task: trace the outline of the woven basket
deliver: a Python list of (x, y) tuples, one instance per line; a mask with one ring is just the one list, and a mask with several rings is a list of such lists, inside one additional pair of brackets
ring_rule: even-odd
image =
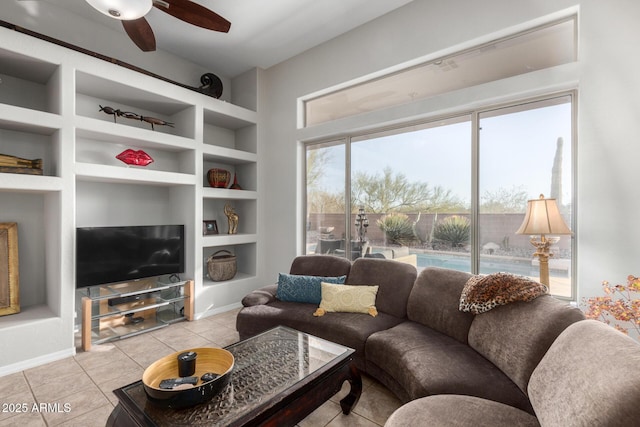
[[(207, 269), (210, 279), (214, 281), (223, 281), (232, 279), (237, 274), (237, 263), (236, 256), (225, 250), (219, 250), (207, 258)], [(221, 253), (227, 253), (223, 255), (217, 255)]]

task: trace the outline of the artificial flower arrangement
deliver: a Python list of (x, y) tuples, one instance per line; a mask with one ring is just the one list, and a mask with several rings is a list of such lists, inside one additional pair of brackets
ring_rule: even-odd
[(631, 333), (636, 339), (640, 339), (640, 278), (629, 274), (626, 285), (610, 285), (607, 280), (602, 283), (603, 288), (606, 295), (584, 299), (587, 309), (584, 314), (587, 318), (599, 320), (612, 326), (618, 330), (628, 335)]

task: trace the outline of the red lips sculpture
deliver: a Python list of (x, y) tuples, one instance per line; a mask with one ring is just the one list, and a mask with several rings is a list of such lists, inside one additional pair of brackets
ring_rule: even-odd
[(121, 153), (116, 156), (116, 158), (128, 165), (146, 166), (154, 162), (153, 158), (142, 150), (127, 149)]

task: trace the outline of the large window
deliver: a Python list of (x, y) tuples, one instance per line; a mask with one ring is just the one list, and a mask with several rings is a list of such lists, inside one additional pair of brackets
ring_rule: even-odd
[[(572, 103), (569, 95), (501, 108), (479, 113), (479, 174), (478, 178), (479, 194), (478, 220), (480, 272), (502, 270), (536, 277), (538, 273), (538, 259), (531, 260), (532, 247), (527, 236), (513, 234), (522, 222), (527, 200), (538, 198), (540, 194), (555, 199), (567, 224), (571, 225), (572, 197)], [(552, 249), (553, 255), (549, 262), (551, 292), (557, 295), (571, 297), (572, 238), (564, 235)]]
[(357, 84), (325, 93), (313, 95), (303, 100), (304, 108), (304, 126), (310, 126), (342, 118), (403, 104), (457, 90), (557, 66), (576, 61), (577, 56), (576, 31), (576, 17), (567, 18), (483, 44), (452, 54), (432, 59), (427, 62)]
[(339, 140), (319, 144), (307, 145), (306, 150), (306, 238), (307, 242), (306, 253), (345, 255), (344, 249), (345, 223), (346, 153), (346, 140)]
[[(306, 188), (307, 204), (306, 251), (350, 258), (365, 256), (390, 258), (413, 263), (420, 269), (430, 266), (438, 266), (476, 273), (511, 272), (538, 279), (539, 269), (528, 236), (517, 235), (516, 231), (523, 221), (528, 199), (538, 198), (541, 193), (556, 199), (567, 224), (571, 227), (573, 191), (573, 93), (501, 107), (474, 111), (467, 114), (320, 143), (306, 144), (307, 174)], [(573, 298), (572, 274), (573, 256), (571, 236), (563, 236), (554, 248), (550, 265), (552, 294)]]

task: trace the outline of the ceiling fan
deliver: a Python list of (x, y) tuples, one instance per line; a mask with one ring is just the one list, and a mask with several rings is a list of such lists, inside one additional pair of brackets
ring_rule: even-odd
[(134, 43), (143, 51), (147, 52), (156, 50), (156, 43), (154, 34), (150, 25), (144, 16), (154, 7), (174, 17), (193, 25), (215, 31), (227, 33), (232, 25), (229, 21), (212, 11), (190, 0), (86, 0), (93, 8), (110, 17), (121, 20), (125, 31)]

